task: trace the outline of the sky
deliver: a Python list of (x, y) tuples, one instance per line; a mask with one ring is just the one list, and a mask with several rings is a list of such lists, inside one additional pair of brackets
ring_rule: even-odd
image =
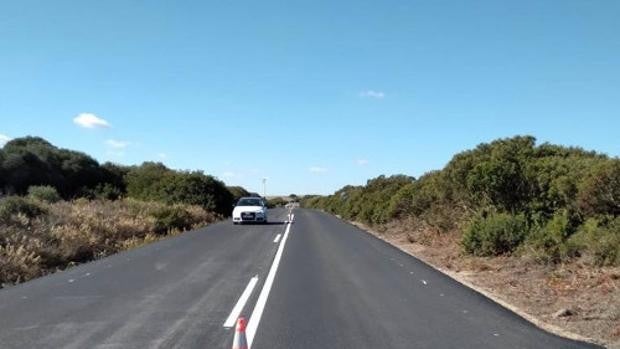
[(620, 155), (620, 1), (532, 0), (508, 1), (487, 0), (319, 1), (113, 1), (19, 1), (0, 2), (0, 145), (12, 138), (30, 135), (43, 137), (57, 146), (86, 152), (98, 160), (129, 164), (158, 160), (174, 169), (201, 170), (228, 183), (259, 192), (262, 178), (267, 178), (267, 195), (330, 193), (347, 184), (358, 185), (375, 176), (402, 173), (415, 176), (443, 167), (454, 154), (498, 138), (529, 134), (544, 142), (578, 146), (616, 156)]

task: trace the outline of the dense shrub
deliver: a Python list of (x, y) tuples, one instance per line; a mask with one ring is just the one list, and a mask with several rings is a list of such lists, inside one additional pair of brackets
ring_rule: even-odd
[(567, 210), (560, 210), (554, 214), (550, 220), (541, 222), (533, 228), (523, 248), (524, 254), (532, 256), (536, 260), (543, 263), (556, 263), (566, 261), (579, 255), (578, 247), (569, 239), (575, 232), (575, 224), (570, 214)]
[(49, 203), (53, 203), (57, 202), (61, 200), (60, 196), (55, 188), (51, 186), (31, 186), (28, 190), (28, 196), (35, 199)]
[(244, 189), (238, 186), (230, 190), (220, 181), (213, 177), (198, 171), (191, 172), (171, 170), (161, 163), (146, 162), (139, 166), (128, 167), (109, 163), (100, 164), (86, 154), (56, 147), (45, 140), (37, 137), (25, 137), (9, 141), (0, 150), (0, 194), (25, 195), (31, 186), (41, 186), (54, 188), (61, 197), (68, 200), (83, 197), (91, 199), (103, 199), (116, 200), (123, 197), (133, 197), (141, 200), (198, 205), (222, 215), (230, 215), (232, 203), (238, 195), (251, 195)]
[(191, 172), (180, 172), (171, 170), (160, 163), (145, 163), (130, 170), (126, 175), (127, 191), (128, 196), (139, 200), (158, 201), (169, 203), (182, 203), (201, 206), (208, 210), (224, 215), (230, 215), (234, 199), (233, 195), (227, 188), (224, 183), (199, 171)]
[(616, 159), (611, 161), (600, 163), (581, 184), (577, 200), (580, 208), (585, 215), (600, 215), (609, 214), (615, 216), (620, 216), (620, 160)]
[(99, 184), (94, 188), (89, 190), (84, 193), (84, 197), (92, 199), (116, 200), (122, 197), (123, 194), (120, 188), (110, 183), (102, 183), (104, 184)]
[(230, 193), (232, 194), (233, 198), (233, 202), (237, 202), (241, 197), (246, 197), (250, 195), (250, 191), (249, 193), (245, 188), (238, 186), (228, 186), (227, 188)]
[(284, 206), (289, 202), (281, 197), (275, 197), (267, 200), (267, 205), (269, 208), (280, 207)]
[(21, 214), (28, 218), (33, 218), (41, 215), (46, 213), (46, 209), (42, 206), (34, 201), (27, 198), (15, 196), (11, 196), (0, 200), (0, 219), (4, 220), (8, 220), (14, 216)]
[(25, 137), (9, 141), (0, 151), (0, 165), (2, 177), (0, 190), (6, 193), (24, 195), (30, 186), (50, 185), (54, 187), (65, 198), (71, 198), (82, 195), (84, 191), (106, 181), (117, 182), (123, 180), (99, 165), (97, 161), (85, 154), (79, 152), (58, 148), (41, 138), (35, 137)]
[(307, 196), (302, 199), (302, 204), (307, 207), (316, 207), (324, 209), (332, 213), (340, 215), (346, 218), (372, 224), (379, 224), (386, 223), (391, 217), (392, 211), (391, 200), (394, 195), (402, 188), (413, 183), (414, 179), (413, 177), (401, 175), (389, 176), (391, 177), (381, 176), (368, 180), (366, 186), (347, 186), (339, 190), (332, 195), (324, 197), (316, 196)]
[(524, 240), (528, 233), (528, 226), (524, 215), (514, 215), (506, 213), (490, 213), (475, 216), (465, 230), (462, 239), (462, 244), (465, 251), (471, 254), (481, 256), (495, 256), (513, 252)]
[(620, 265), (620, 217), (603, 216), (598, 218), (589, 218), (580, 228), (580, 229), (570, 240), (582, 254), (590, 257), (596, 265)]
[[(475, 148), (455, 155), (442, 170), (427, 173), (416, 180), (400, 181), (404, 176), (381, 177), (371, 180), (364, 186), (346, 186), (331, 195), (304, 197), (302, 201), (303, 206), (320, 208), (347, 218), (373, 224), (382, 224), (391, 219), (414, 222), (416, 226), (442, 233), (461, 233), (464, 252), (479, 255), (494, 255), (515, 252), (518, 248), (523, 254), (532, 255), (541, 262), (559, 262), (580, 256), (590, 256), (595, 264), (620, 264), (615, 256), (618, 227), (612, 223), (620, 214), (620, 160), (579, 148), (545, 144), (536, 145), (535, 138), (528, 136), (518, 136), (481, 144)], [(487, 217), (477, 212), (489, 212)], [(606, 241), (599, 244), (593, 241)]]
[(192, 218), (188, 211), (181, 206), (175, 205), (173, 206), (169, 206), (163, 207), (155, 211), (151, 214), (155, 219), (154, 223), (155, 227), (154, 227), (156, 234), (165, 234), (172, 230), (185, 230), (191, 228), (193, 223)]

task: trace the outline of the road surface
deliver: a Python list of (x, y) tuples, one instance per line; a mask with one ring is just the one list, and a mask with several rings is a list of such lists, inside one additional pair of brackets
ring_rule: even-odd
[(270, 210), (271, 225), (234, 225), (227, 221), (61, 272), (0, 291), (0, 348), (231, 348), (234, 328), (230, 327), (237, 315), (249, 317), (248, 338), (254, 349), (267, 348), (589, 348), (594, 346), (557, 337), (538, 329), (518, 316), (386, 243), (332, 216), (312, 210), (294, 209), (295, 224), (285, 224), (288, 214), (286, 209)]

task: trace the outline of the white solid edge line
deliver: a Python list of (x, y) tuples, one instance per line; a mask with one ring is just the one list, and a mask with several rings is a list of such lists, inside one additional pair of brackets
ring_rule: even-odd
[(258, 298), (257, 302), (249, 319), (246, 330), (246, 335), (248, 348), (251, 348), (253, 341), (255, 335), (267, 301), (279, 264), (284, 248), (290, 229), (290, 222), (287, 226), (284, 234), (277, 251), (273, 262)]
[(278, 243), (281, 237), (281, 234), (277, 234), (273, 242), (276, 243)]
[(249, 282), (230, 314), (223, 325), (223, 327), (230, 328), (235, 326), (237, 320), (245, 304), (249, 298), (252, 292), (258, 281), (258, 276), (254, 276)]

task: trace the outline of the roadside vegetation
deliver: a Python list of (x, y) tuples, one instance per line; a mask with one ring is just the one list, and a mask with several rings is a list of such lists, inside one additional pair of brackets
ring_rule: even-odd
[(0, 287), (21, 282), (80, 263), (99, 258), (174, 234), (208, 224), (229, 215), (236, 198), (247, 195), (247, 191), (240, 187), (226, 187), (222, 181), (201, 172), (175, 171), (159, 163), (146, 162), (138, 166), (123, 166), (110, 163), (100, 164), (86, 154), (59, 148), (38, 137), (27, 137), (9, 141), (0, 151)]
[(534, 137), (519, 136), (483, 144), (454, 156), (443, 169), (429, 172), (417, 178), (402, 175), (382, 176), (369, 180), (364, 186), (347, 186), (328, 196), (306, 196), (302, 198), (302, 206), (324, 210), (351, 221), (383, 239), (411, 253), (458, 279), (510, 304), (527, 316), (562, 329), (620, 348), (620, 220), (620, 159), (581, 149), (548, 144), (536, 144)]
[(405, 175), (382, 176), (369, 180), (365, 186), (347, 186), (328, 196), (304, 197), (303, 204), (307, 207), (320, 208), (347, 219), (377, 226), (396, 220), (408, 221), (412, 230), (454, 235), (458, 236), (463, 253), (478, 256), (518, 255), (531, 257), (542, 263), (559, 263), (579, 258), (595, 266), (620, 265), (620, 160), (599, 153), (549, 144), (536, 145), (534, 137), (521, 136), (493, 141), (456, 155), (442, 170), (429, 172), (417, 179)]
[(281, 197), (277, 196), (279, 197), (273, 197), (268, 199), (266, 203), (268, 208), (283, 207), (288, 204), (289, 200), (284, 199), (286, 198)]

